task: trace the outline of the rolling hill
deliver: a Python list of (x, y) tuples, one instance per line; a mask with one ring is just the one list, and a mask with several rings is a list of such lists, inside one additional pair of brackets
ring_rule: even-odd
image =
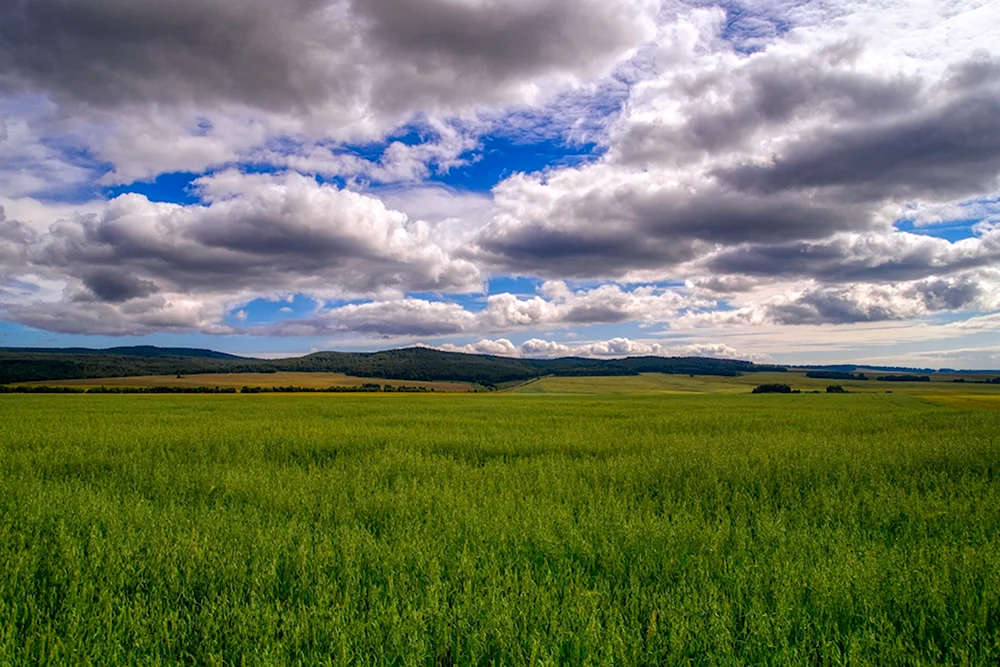
[(275, 360), (248, 358), (208, 350), (141, 346), (97, 350), (82, 348), (0, 348), (0, 385), (19, 382), (183, 374), (214, 373), (323, 372), (363, 377), (419, 381), (460, 381), (492, 386), (547, 376), (627, 376), (650, 372), (693, 375), (731, 376), (762, 371), (785, 371), (784, 367), (759, 365), (746, 361), (692, 357), (634, 357), (619, 359), (591, 359), (570, 357), (557, 359), (524, 359), (446, 352), (424, 347), (413, 347), (368, 353), (340, 352), (319, 352), (301, 357)]

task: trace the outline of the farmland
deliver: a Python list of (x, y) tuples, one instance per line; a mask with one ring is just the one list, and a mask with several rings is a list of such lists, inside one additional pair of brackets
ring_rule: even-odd
[(729, 394), (750, 392), (756, 385), (770, 383), (783, 383), (801, 391), (825, 391), (826, 386), (839, 385), (851, 393), (900, 393), (931, 397), (940, 396), (958, 398), (967, 396), (1000, 397), (1000, 385), (952, 382), (955, 376), (981, 381), (996, 375), (958, 376), (934, 374), (932, 382), (883, 382), (876, 380), (838, 380), (807, 378), (804, 371), (790, 371), (785, 373), (762, 372), (731, 377), (678, 375), (674, 374), (646, 373), (634, 376), (616, 377), (547, 377), (512, 388), (513, 392), (528, 394), (626, 395), (687, 394), (718, 393)]
[(316, 389), (331, 387), (358, 387), (371, 382), (396, 386), (416, 387), (448, 392), (463, 392), (473, 390), (474, 385), (464, 382), (434, 382), (355, 377), (339, 373), (309, 372), (283, 372), (251, 373), (211, 373), (187, 375), (171, 375), (78, 379), (18, 383), (28, 386), (48, 386), (90, 388), (95, 387), (218, 387), (222, 388), (263, 387), (299, 387)]
[[(936, 401), (905, 393), (762, 395), (641, 393), (596, 396), (555, 394), (266, 396), (0, 396), (0, 663), (115, 664), (874, 664), (997, 664), (1000, 644), (1000, 410), (988, 409), (996, 395), (940, 384), (951, 392)], [(521, 387), (531, 391), (578, 378), (548, 378)], [(639, 377), (582, 379), (592, 382), (666, 382)]]

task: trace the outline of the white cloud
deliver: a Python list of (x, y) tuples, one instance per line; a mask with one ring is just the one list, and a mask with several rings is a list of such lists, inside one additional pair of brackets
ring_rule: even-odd
[(483, 354), (499, 356), (518, 357), (521, 355), (521, 350), (508, 339), (501, 338), (496, 340), (482, 339), (476, 342), (460, 346), (452, 344), (445, 344), (437, 347), (437, 349), (450, 352), (456, 352), (470, 354)]
[(565, 343), (537, 338), (532, 338), (517, 346), (507, 339), (502, 338), (495, 340), (486, 339), (462, 346), (446, 344), (437, 348), (445, 351), (536, 358), (580, 357), (591, 358), (618, 358), (632, 356), (688, 356), (765, 361), (771, 357), (762, 353), (742, 354), (728, 345), (715, 343), (699, 343), (683, 345), (667, 345), (657, 342), (647, 342), (620, 338), (582, 343)]
[[(242, 174), (230, 171), (198, 181), (206, 204), (185, 206), (152, 202), (140, 195), (123, 195), (111, 201), (97, 214), (76, 216), (56, 222), (44, 234), (26, 235), (17, 221), (9, 220), (11, 247), (17, 251), (6, 267), (11, 276), (38, 274), (66, 285), (59, 303), (27, 303), (7, 308), (8, 318), (48, 329), (89, 333), (130, 331), (130, 321), (142, 331), (149, 329), (143, 309), (188, 313), (190, 318), (166, 318), (171, 327), (180, 327), (182, 319), (193, 329), (218, 330), (227, 305), (239, 305), (257, 297), (272, 298), (301, 292), (321, 299), (348, 296), (395, 295), (407, 291), (480, 291), (482, 274), (468, 261), (453, 258), (430, 238), (430, 226), (384, 206), (380, 200), (292, 174), (282, 177)], [(100, 303), (102, 318), (82, 317), (82, 311), (95, 308)], [(216, 321), (204, 319), (214, 312)]]
[[(849, 236), (880, 239), (887, 257), (907, 252), (913, 238), (892, 229), (897, 216), (928, 223), (947, 215), (993, 216), (989, 197), (1000, 185), (1000, 38), (1000, 14), (986, 12), (981, 2), (948, 8), (940, 3), (878, 5), (877, 10), (852, 3), (829, 3), (809, 11), (778, 4), (748, 7), (746, 12), (793, 26), (786, 34), (770, 33), (750, 56), (720, 37), (726, 15), (720, 8), (677, 9), (677, 19), (662, 26), (658, 42), (637, 70), (627, 107), (606, 139), (608, 152), (599, 163), (511, 177), (493, 189), (499, 212), (478, 238), (476, 259), (498, 270), (552, 277), (645, 280), (689, 278), (691, 267), (708, 256), (751, 250), (771, 253)], [(989, 258), (982, 239), (954, 247)], [(937, 275), (932, 265), (910, 279)], [(872, 282), (898, 279), (872, 271)], [(782, 271), (782, 261), (760, 269)]]
[[(291, 0), (287, 2), (216, 0), (165, 5), (148, 0), (136, 0), (127, 6), (105, 0), (70, 7), (54, 0), (39, 0), (0, 8), (0, 84), (7, 90), (52, 101), (61, 116), (92, 124), (90, 149), (112, 165), (108, 183), (150, 178), (159, 172), (205, 169), (253, 154), (289, 167), (322, 172), (340, 170), (382, 180), (407, 180), (424, 174), (429, 159), (444, 164), (458, 155), (450, 140), (425, 147), (392, 146), (383, 161), (373, 164), (334, 157), (314, 148), (297, 155), (267, 154), (268, 138), (294, 137), (308, 147), (321, 140), (337, 142), (376, 141), (411, 119), (473, 118), (502, 107), (540, 103), (605, 76), (655, 34), (656, 0), (558, 0), (453, 2), (442, 0)], [(32, 41), (19, 38), (30, 31)]]
[(713, 303), (691, 297), (680, 291), (649, 286), (642, 286), (627, 290), (617, 285), (605, 285), (592, 289), (571, 290), (557, 283), (546, 283), (542, 296), (524, 297), (506, 293), (487, 296), (482, 310), (468, 310), (455, 303), (413, 298), (344, 305), (320, 310), (308, 319), (281, 322), (258, 332), (274, 335), (323, 335), (354, 332), (377, 336), (421, 336), (459, 334), (482, 334), (535, 329), (555, 326), (566, 327), (632, 321), (665, 322), (686, 309), (703, 307)]

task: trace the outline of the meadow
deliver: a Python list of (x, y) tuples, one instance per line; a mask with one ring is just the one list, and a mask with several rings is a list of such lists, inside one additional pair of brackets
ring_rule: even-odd
[(1000, 411), (957, 400), (952, 405), (902, 393), (750, 395), (743, 393), (574, 396), (514, 393), (450, 395), (0, 396), (0, 664), (602, 665), (749, 664), (885, 665), (998, 664), (1000, 647)]
[[(771, 383), (783, 383), (803, 392), (818, 391), (823, 393), (829, 385), (838, 385), (852, 393), (900, 393), (930, 397), (949, 397), (953, 399), (972, 397), (991, 399), (1000, 397), (1000, 385), (968, 382), (959, 383), (951, 381), (958, 377), (981, 381), (997, 375), (932, 374), (933, 382), (896, 382), (869, 380), (840, 380), (808, 378), (805, 371), (747, 373), (736, 376), (695, 376), (654, 373), (645, 373), (634, 376), (581, 377), (545, 377), (516, 386), (510, 391), (527, 394), (630, 395), (728, 393), (733, 394), (750, 392), (757, 385)], [(869, 373), (874, 378), (878, 373)]]
[(285, 387), (289, 386), (311, 388), (344, 387), (358, 387), (366, 383), (374, 382), (396, 386), (418, 387), (446, 392), (467, 392), (476, 388), (473, 384), (464, 382), (420, 381), (386, 379), (350, 376), (340, 373), (279, 371), (270, 373), (210, 373), (77, 379), (15, 383), (15, 385), (91, 388), (97, 387), (214, 387), (239, 389), (245, 386), (254, 387)]

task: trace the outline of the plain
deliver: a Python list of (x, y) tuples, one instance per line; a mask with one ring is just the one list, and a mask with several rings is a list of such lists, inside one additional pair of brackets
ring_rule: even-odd
[(0, 664), (119, 664), (997, 664), (1000, 652), (1000, 410), (953, 407), (902, 394), (573, 396), (520, 395), (314, 396), (0, 396)]

